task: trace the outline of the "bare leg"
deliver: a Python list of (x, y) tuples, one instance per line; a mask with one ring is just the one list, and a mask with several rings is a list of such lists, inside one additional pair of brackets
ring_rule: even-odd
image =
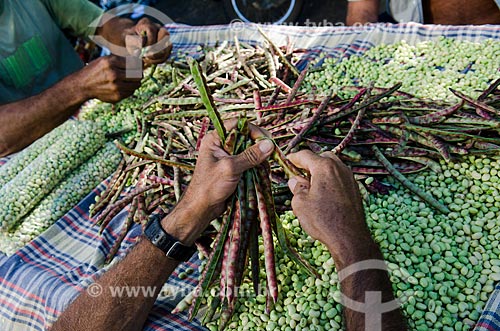
[(425, 23), (454, 25), (477, 24), (500, 24), (500, 10), (493, 0), (477, 0), (473, 1), (467, 0), (422, 0), (424, 11)]

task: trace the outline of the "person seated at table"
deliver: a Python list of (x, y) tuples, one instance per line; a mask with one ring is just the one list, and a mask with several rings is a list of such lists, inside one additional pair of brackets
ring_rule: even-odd
[(463, 0), (367, 0), (348, 0), (348, 5), (346, 23), (348, 25), (371, 23), (379, 21), (393, 23), (415, 22), (429, 24), (459, 25), (476, 24), (500, 24), (500, 0), (477, 0), (475, 1)]
[(109, 20), (95, 29), (91, 23), (103, 14), (101, 9), (87, 0), (38, 0), (26, 1), (0, 0), (0, 93), (0, 158), (22, 149), (69, 118), (85, 101), (94, 98), (107, 102), (116, 102), (131, 95), (140, 85), (140, 78), (128, 78), (125, 71), (126, 63), (125, 58), (112, 55), (99, 58), (85, 66), (63, 33), (68, 33), (74, 36), (88, 37), (95, 34), (115, 45), (124, 46), (126, 36), (140, 36), (146, 40), (146, 45), (153, 45), (159, 41), (166, 46), (154, 54), (146, 54), (145, 63), (162, 63), (169, 55), (171, 47), (167, 30), (145, 18), (135, 24), (132, 20), (116, 17)]
[[(212, 220), (222, 214), (226, 207), (226, 200), (235, 190), (242, 173), (264, 161), (272, 152), (274, 144), (265, 138), (238, 155), (230, 156), (222, 149), (220, 140), (215, 132), (211, 132), (203, 139), (192, 179), (182, 198), (170, 214), (160, 221), (152, 219), (145, 229), (156, 229), (143, 236), (124, 258), (95, 281), (103, 291), (99, 296), (92, 296), (85, 290), (72, 302), (52, 326), (51, 331), (82, 330), (141, 330), (162, 286), (180, 262), (173, 256), (167, 258), (165, 247), (161, 248), (149, 239), (166, 232), (171, 241), (181, 243), (179, 256), (186, 255), (182, 252), (192, 252), (192, 245)], [(293, 194), (292, 207), (304, 230), (313, 237), (327, 246), (335, 261), (337, 270), (341, 271), (355, 263), (367, 260), (383, 261), (381, 251), (371, 237), (365, 221), (361, 200), (357, 185), (350, 170), (331, 151), (318, 156), (307, 149), (289, 156), (290, 160), (297, 166), (308, 171), (311, 175), (310, 180), (300, 177), (291, 178), (288, 184)], [(380, 291), (382, 303), (394, 300), (390, 281), (386, 271), (361, 268), (341, 282), (341, 291), (353, 300), (363, 303), (366, 291)], [(406, 325), (399, 308), (383, 314), (381, 329), (379, 320), (369, 320), (365, 326), (364, 314), (345, 308), (345, 330), (406, 330)], [(118, 286), (156, 288), (156, 296), (114, 297), (109, 288)], [(255, 139), (263, 136), (267, 133), (252, 125), (250, 135)]]

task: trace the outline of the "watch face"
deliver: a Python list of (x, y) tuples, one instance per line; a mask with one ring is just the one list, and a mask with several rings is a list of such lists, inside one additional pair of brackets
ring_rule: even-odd
[(161, 226), (160, 221), (160, 217), (157, 215), (153, 215), (145, 229), (144, 233), (147, 238), (151, 241), (151, 243), (163, 251), (166, 255), (168, 257), (178, 261), (186, 261), (196, 252), (196, 248), (193, 246), (189, 247), (182, 244), (175, 238), (165, 232)]

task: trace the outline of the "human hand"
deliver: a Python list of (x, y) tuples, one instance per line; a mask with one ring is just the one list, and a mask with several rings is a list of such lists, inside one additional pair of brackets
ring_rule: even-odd
[[(229, 155), (223, 148), (220, 140), (216, 132), (212, 131), (207, 134), (201, 144), (197, 161), (191, 181), (179, 203), (171, 214), (163, 220), (162, 225), (166, 231), (187, 244), (191, 244), (208, 225), (210, 221), (221, 215), (226, 207), (226, 201), (235, 190), (243, 172), (256, 166), (268, 158), (274, 149), (274, 143), (268, 139), (263, 139), (243, 152), (237, 155)], [(253, 125), (249, 125), (251, 139), (256, 139), (266, 136), (266, 132)], [(224, 123), (227, 127), (232, 128), (237, 123), (233, 121)]]
[(127, 77), (126, 70), (126, 59), (113, 55), (97, 58), (76, 74), (79, 76), (76, 81), (82, 86), (81, 90), (85, 95), (87, 99), (96, 98), (105, 102), (115, 103), (133, 94), (136, 89), (141, 85), (141, 78), (135, 78)]
[(334, 153), (327, 152), (319, 156), (308, 150), (288, 155), (289, 160), (298, 167), (306, 170), (311, 174), (310, 181), (302, 177), (294, 177), (289, 180), (288, 185), (293, 194), (292, 205), (293, 210), (304, 230), (313, 238), (319, 240), (328, 246), (335, 245), (342, 245), (343, 240), (353, 238), (364, 234), (368, 234), (363, 211), (360, 194), (352, 173)]
[[(146, 64), (158, 64), (166, 61), (172, 50), (172, 44), (170, 41), (169, 32), (159, 24), (153, 23), (147, 18), (143, 18), (134, 26), (124, 30), (125, 38), (125, 44), (128, 52), (133, 55), (142, 57)], [(144, 48), (145, 54), (142, 54)]]

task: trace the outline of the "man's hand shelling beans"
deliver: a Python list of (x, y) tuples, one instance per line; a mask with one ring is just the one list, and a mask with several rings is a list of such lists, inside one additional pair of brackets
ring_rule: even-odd
[[(292, 208), (304, 230), (312, 237), (320, 241), (327, 246), (335, 262), (338, 272), (342, 272), (346, 267), (362, 261), (375, 259), (382, 261), (383, 257), (377, 245), (372, 239), (365, 222), (364, 214), (358, 187), (349, 168), (332, 152), (326, 152), (319, 156), (308, 150), (302, 151), (289, 155), (289, 159), (297, 166), (306, 170), (312, 175), (310, 181), (300, 177), (294, 177), (289, 180), (289, 186), (294, 196), (292, 200)], [(366, 270), (358, 270), (351, 276), (346, 277), (341, 283), (341, 290), (344, 295), (358, 302), (365, 302), (365, 291), (379, 291), (382, 296), (382, 302), (394, 300), (389, 279), (386, 270)], [(345, 323), (347, 330), (371, 330), (380, 329), (379, 321), (372, 320), (365, 325), (364, 314), (345, 308)], [(395, 310), (385, 314), (382, 320), (382, 330), (405, 330), (406, 326), (399, 310)]]
[[(334, 258), (339, 272), (354, 263), (369, 259), (383, 260), (377, 245), (372, 240), (365, 224), (359, 193), (351, 171), (335, 156), (329, 153), (319, 157), (308, 150), (289, 155), (290, 160), (297, 166), (311, 173), (310, 181), (300, 177), (290, 178), (289, 185), (294, 195), (292, 203), (293, 209), (307, 232), (327, 246)], [(96, 282), (104, 291), (102, 295), (93, 298), (86, 290), (79, 296), (59, 318), (53, 326), (52, 331), (65, 330), (140, 330), (148, 316), (156, 297), (112, 297), (109, 287), (114, 286), (147, 286), (157, 288), (156, 294), (180, 262), (167, 257), (144, 236), (121, 262), (100, 277)], [(212, 220), (222, 214), (225, 209), (226, 200), (235, 190), (243, 172), (258, 165), (271, 155), (275, 147), (271, 140), (264, 139), (237, 155), (229, 155), (222, 147), (217, 135), (214, 130), (204, 138), (191, 182), (186, 192), (173, 211), (160, 221), (162, 229), (184, 245), (192, 245)], [(343, 293), (355, 301), (364, 302), (364, 291), (380, 291), (384, 302), (394, 299), (387, 273), (379, 270), (364, 270), (346, 278), (341, 284)], [(405, 323), (399, 309), (382, 315), (383, 330), (405, 330)], [(347, 309), (345, 313), (347, 330), (364, 330), (365, 321), (362, 314)], [(251, 124), (250, 137), (254, 139), (266, 137), (266, 132)]]
[(171, 48), (168, 32), (158, 24), (153, 23), (145, 18), (136, 23), (128, 19), (117, 17), (108, 20), (94, 31), (92, 22), (102, 14), (101, 10), (87, 0), (78, 0), (64, 1), (55, 0), (37, 1), (1, 1), (0, 8), (2, 40), (0, 48), (0, 156), (4, 156), (20, 150), (62, 123), (78, 110), (85, 101), (95, 98), (108, 102), (116, 102), (130, 96), (140, 86), (141, 78), (127, 77), (125, 58), (113, 55), (99, 58), (85, 67), (63, 34), (63, 30), (75, 36), (88, 37), (94, 33), (114, 45), (130, 47), (128, 40), (143, 40), (141, 47), (155, 45), (155, 52), (148, 51), (142, 56), (145, 64), (163, 63), (169, 55)]

